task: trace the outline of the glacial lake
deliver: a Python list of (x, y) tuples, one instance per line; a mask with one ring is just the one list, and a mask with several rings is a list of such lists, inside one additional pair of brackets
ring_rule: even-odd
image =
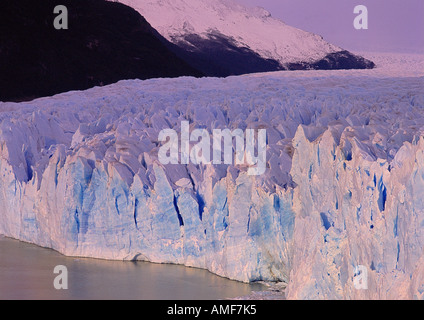
[[(229, 299), (246, 296), (255, 291), (261, 291), (265, 287), (261, 284), (246, 284), (226, 279), (215, 275), (205, 270), (189, 268), (183, 266), (154, 264), (145, 262), (128, 262), (66, 257), (55, 251), (0, 236), (0, 300), (20, 299), (27, 300), (92, 300), (96, 299), (105, 300), (214, 300)], [(59, 275), (54, 273), (54, 268), (59, 265), (66, 266), (68, 273), (68, 290), (55, 290), (54, 285), (54, 279)]]

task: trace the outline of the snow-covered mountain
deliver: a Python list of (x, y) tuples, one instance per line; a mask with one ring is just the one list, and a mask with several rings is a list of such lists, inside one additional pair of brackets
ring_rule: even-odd
[[(250, 8), (243, 6), (232, 0), (121, 0), (119, 1), (138, 10), (161, 35), (171, 42), (190, 52), (202, 53), (203, 63), (195, 61), (195, 66), (210, 74), (211, 68), (205, 70), (204, 63), (215, 64), (216, 68), (227, 69), (231, 73), (245, 73), (241, 65), (248, 71), (268, 71), (282, 69), (329, 69), (372, 68), (373, 63), (346, 51), (325, 41), (321, 36), (292, 27), (280, 20), (273, 18), (269, 12), (262, 8)], [(196, 60), (202, 58), (190, 56), (191, 60)], [(224, 60), (232, 60), (226, 66)]]

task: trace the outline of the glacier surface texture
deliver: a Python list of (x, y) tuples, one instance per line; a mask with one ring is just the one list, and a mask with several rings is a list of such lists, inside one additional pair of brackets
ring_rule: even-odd
[[(375, 70), (282, 72), (225, 78), (189, 78), (122, 81), (114, 85), (77, 92), (71, 92), (23, 103), (0, 103), (0, 234), (57, 250), (65, 255), (181, 264), (207, 269), (216, 274), (240, 281), (279, 281), (287, 283), (286, 295), (290, 299), (355, 299), (424, 298), (424, 81), (421, 57), (401, 68), (403, 57), (393, 62), (386, 56)], [(158, 162), (159, 130), (172, 128), (179, 132), (181, 121), (189, 121), (193, 128), (220, 129), (267, 128), (267, 172), (261, 176), (248, 176), (246, 167), (230, 165), (163, 165)], [(368, 290), (356, 290), (353, 281), (357, 265), (368, 269)]]

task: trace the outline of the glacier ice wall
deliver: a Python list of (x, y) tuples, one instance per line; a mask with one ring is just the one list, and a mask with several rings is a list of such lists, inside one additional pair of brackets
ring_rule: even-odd
[[(359, 76), (334, 73), (337, 77), (322, 77), (320, 73), (305, 77), (276, 73), (223, 79), (160, 79), (144, 81), (123, 81), (111, 86), (80, 92), (73, 92), (20, 104), (0, 103), (0, 234), (54, 249), (66, 255), (182, 264), (207, 269), (219, 275), (241, 281), (284, 281), (288, 283), (286, 297), (295, 299), (404, 298), (424, 298), (424, 137), (424, 79)], [(167, 128), (178, 130), (182, 120), (188, 120), (197, 128), (266, 128), (268, 133), (267, 172), (260, 177), (248, 176), (245, 168), (239, 166), (161, 165), (157, 160), (159, 130)], [(368, 267), (368, 290), (357, 290), (352, 284), (357, 265)]]
[[(305, 138), (304, 132), (300, 128), (294, 140), (295, 152), (293, 159), (294, 165), (291, 172), (297, 185), (294, 196), (296, 216), (293, 262), (294, 267), (291, 272), (287, 295), (292, 298), (301, 299), (361, 299), (401, 299), (422, 298), (424, 269), (422, 268), (424, 239), (423, 174), (423, 164), (424, 138), (418, 137), (413, 143), (405, 142), (391, 162), (381, 158), (372, 158), (366, 146), (346, 132), (338, 144), (330, 131), (326, 131), (321, 137), (312, 143)], [(353, 277), (356, 267), (362, 265), (368, 268), (368, 290), (356, 290), (353, 284)]]

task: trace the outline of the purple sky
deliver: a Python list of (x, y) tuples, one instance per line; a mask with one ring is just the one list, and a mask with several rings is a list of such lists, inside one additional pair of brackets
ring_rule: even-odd
[[(250, 6), (261, 6), (271, 12), (274, 17), (279, 18), (288, 24), (321, 35), (328, 41), (349, 50), (360, 51), (403, 52), (412, 53), (419, 52), (424, 53), (424, 0), (236, 0), (240, 3)], [(356, 5), (366, 5), (369, 12), (369, 30), (356, 30), (353, 26), (354, 15), (353, 10)]]

